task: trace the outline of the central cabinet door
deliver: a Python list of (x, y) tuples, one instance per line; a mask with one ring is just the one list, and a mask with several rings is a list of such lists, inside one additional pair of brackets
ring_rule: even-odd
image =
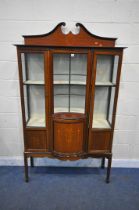
[(82, 52), (78, 52), (72, 51), (74, 52), (54, 52), (53, 55), (53, 108), (54, 106), (53, 113), (53, 129), (54, 151), (64, 153), (78, 153), (83, 152), (84, 140), (85, 140), (86, 118), (86, 87), (87, 81), (86, 83), (87, 77), (87, 53)]
[(84, 149), (84, 144), (85, 126), (85, 116), (84, 116), (81, 114), (72, 114), (63, 113), (59, 114), (56, 114), (54, 117), (54, 151), (60, 153), (66, 153), (68, 154), (73, 153), (82, 153)]

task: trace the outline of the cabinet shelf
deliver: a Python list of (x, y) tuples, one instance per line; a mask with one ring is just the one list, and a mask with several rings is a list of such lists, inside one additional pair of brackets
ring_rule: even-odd
[(45, 117), (43, 116), (39, 116), (35, 115), (37, 116), (32, 116), (27, 123), (27, 126), (30, 127), (45, 127)]
[[(54, 111), (55, 113), (60, 112), (69, 112), (69, 109), (68, 108), (58, 107), (53, 109), (55, 110)], [(71, 106), (70, 111), (71, 112), (84, 113), (84, 109), (78, 108), (73, 108), (75, 107), (72, 108)]]
[[(72, 76), (72, 75), (79, 76), (86, 76), (86, 74), (71, 74), (73, 73), (69, 74)], [(53, 75), (64, 75), (68, 76), (70, 75), (68, 74), (64, 74), (60, 73), (62, 74), (56, 74), (56, 73)]]
[(45, 84), (44, 81), (39, 81), (27, 80), (28, 81), (24, 81), (23, 84), (26, 85), (44, 85)]
[(64, 84), (73, 85), (86, 85), (86, 82), (80, 81), (70, 81), (70, 84), (69, 81), (64, 81), (60, 80), (62, 81), (58, 80), (56, 81), (54, 81), (54, 85), (60, 85)]
[(71, 95), (76, 96), (81, 96), (85, 97), (85, 95), (81, 94), (76, 94), (72, 93), (68, 94), (69, 93), (65, 94), (61, 94), (63, 93), (59, 94), (54, 94), (54, 96), (69, 96), (69, 95), (73, 96)]
[(97, 82), (96, 81), (95, 86), (103, 86), (101, 87), (105, 86), (109, 86), (114, 87), (117, 85), (111, 82)]
[(105, 128), (103, 129), (107, 128), (105, 129), (110, 128), (111, 128), (110, 125), (106, 119), (93, 118), (95, 119), (93, 119), (92, 128)]

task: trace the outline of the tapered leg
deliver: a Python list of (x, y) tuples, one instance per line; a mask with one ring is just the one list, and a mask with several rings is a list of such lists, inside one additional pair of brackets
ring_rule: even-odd
[(106, 183), (109, 183), (110, 181), (110, 177), (111, 167), (112, 157), (110, 157), (112, 156), (108, 157), (108, 163), (107, 170)]
[(28, 172), (28, 158), (24, 153), (24, 163), (25, 177), (25, 181), (28, 182), (29, 181)]
[(31, 167), (34, 167), (34, 161), (33, 157), (30, 157), (30, 163)]
[(104, 169), (105, 167), (105, 157), (103, 157), (101, 163), (101, 168)]

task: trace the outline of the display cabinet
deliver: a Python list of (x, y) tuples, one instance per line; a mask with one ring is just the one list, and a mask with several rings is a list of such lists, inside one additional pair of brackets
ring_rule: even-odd
[(31, 166), (33, 166), (33, 158), (41, 157), (56, 158), (63, 160), (76, 160), (90, 157), (95, 158), (100, 158), (102, 162), (101, 166), (104, 167), (106, 157), (108, 160), (106, 182), (109, 182), (112, 156), (112, 147), (116, 110), (119, 86), (121, 68), (123, 51), (124, 47), (115, 47), (116, 38), (110, 38), (100, 37), (90, 33), (82, 24), (77, 23), (78, 34), (74, 34), (70, 32), (64, 35), (63, 30), (65, 23), (61, 23), (56, 26), (54, 30), (44, 35), (23, 36), (25, 45), (16, 45), (18, 58), (20, 86), (22, 113), (23, 121), (24, 145), (25, 180), (28, 181), (28, 157), (31, 161)]

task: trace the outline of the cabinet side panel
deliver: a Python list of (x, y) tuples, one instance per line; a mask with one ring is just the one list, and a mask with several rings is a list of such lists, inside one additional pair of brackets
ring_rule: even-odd
[(111, 141), (111, 131), (94, 131), (92, 130), (91, 134), (91, 138), (89, 140), (89, 144), (88, 148), (89, 152), (97, 150), (101, 151), (105, 150), (110, 151), (111, 147), (110, 149)]
[(42, 131), (34, 130), (26, 130), (25, 133), (25, 143), (26, 151), (45, 151), (47, 148), (47, 142), (46, 133), (45, 129), (44, 131), (40, 130)]

